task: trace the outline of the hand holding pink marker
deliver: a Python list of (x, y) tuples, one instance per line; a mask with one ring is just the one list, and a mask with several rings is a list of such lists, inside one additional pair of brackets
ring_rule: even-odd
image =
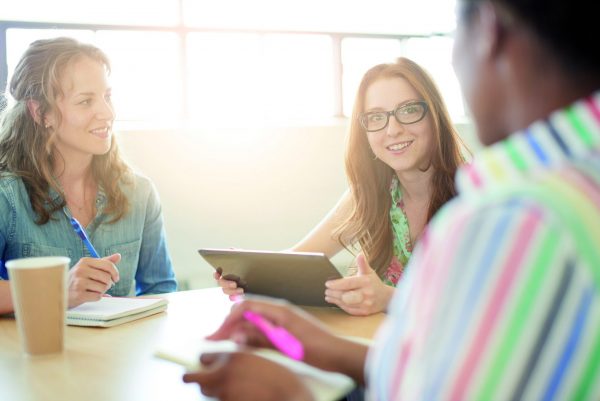
[(245, 311), (243, 314), (244, 318), (255, 325), (273, 344), (279, 350), (291, 358), (297, 360), (302, 360), (304, 356), (304, 348), (302, 343), (294, 336), (282, 327), (275, 326), (261, 315), (255, 312), (249, 311)]

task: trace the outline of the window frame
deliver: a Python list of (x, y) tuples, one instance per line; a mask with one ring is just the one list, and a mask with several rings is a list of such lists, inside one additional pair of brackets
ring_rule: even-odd
[(420, 34), (398, 34), (342, 32), (275, 30), (226, 29), (194, 27), (183, 25), (183, 18), (180, 17), (179, 25), (170, 26), (148, 25), (125, 25), (47, 22), (17, 21), (0, 20), (0, 102), (2, 101), (8, 84), (7, 35), (7, 29), (54, 29), (85, 30), (95, 32), (104, 30), (119, 31), (146, 31), (175, 33), (179, 40), (180, 67), (181, 71), (180, 87), (182, 111), (181, 116), (186, 121), (192, 114), (188, 103), (187, 66), (188, 57), (187, 50), (187, 38), (189, 33), (237, 33), (299, 35), (322, 35), (330, 37), (332, 44), (333, 110), (333, 118), (345, 118), (343, 101), (343, 82), (342, 41), (347, 38), (386, 39), (395, 39), (401, 43), (405, 40), (413, 38), (429, 38), (443, 36), (450, 36), (450, 33)]

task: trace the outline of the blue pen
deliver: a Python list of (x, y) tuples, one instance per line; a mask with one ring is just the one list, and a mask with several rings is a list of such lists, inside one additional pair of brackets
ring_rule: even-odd
[(73, 217), (71, 217), (70, 220), (71, 224), (73, 227), (76, 233), (81, 239), (87, 248), (91, 256), (95, 258), (99, 258), (100, 257), (98, 253), (96, 251), (88, 238), (86, 233), (80, 223)]
[[(71, 216), (70, 221), (76, 233), (81, 239), (87, 248), (91, 256), (95, 258), (101, 258), (97, 252), (91, 243), (85, 231), (81, 225), (78, 220)], [(111, 287), (114, 286), (114, 281), (113, 283), (111, 278)]]

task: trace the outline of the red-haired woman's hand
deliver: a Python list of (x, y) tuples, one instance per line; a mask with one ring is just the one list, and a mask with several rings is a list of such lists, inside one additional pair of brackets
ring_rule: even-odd
[(239, 277), (236, 281), (236, 277), (228, 276), (227, 275), (223, 276), (220, 268), (213, 274), (214, 279), (216, 280), (218, 285), (222, 288), (223, 293), (227, 294), (233, 301), (233, 297), (241, 295), (244, 293), (244, 289), (239, 285)]
[(326, 282), (325, 300), (330, 303), (336, 304), (349, 314), (363, 316), (385, 311), (394, 293), (394, 288), (384, 284), (377, 274), (368, 264), (362, 253), (357, 256), (358, 271), (357, 275), (340, 279), (332, 280)]

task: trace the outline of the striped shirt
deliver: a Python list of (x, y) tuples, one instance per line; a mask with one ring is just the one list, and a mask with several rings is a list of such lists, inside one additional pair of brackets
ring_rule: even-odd
[(559, 111), (481, 152), (470, 165), (463, 167), (457, 175), (458, 196), (437, 214), (416, 248), (390, 307), (388, 318), (379, 333), (367, 361), (368, 395), (374, 400), (600, 400), (600, 91)]

